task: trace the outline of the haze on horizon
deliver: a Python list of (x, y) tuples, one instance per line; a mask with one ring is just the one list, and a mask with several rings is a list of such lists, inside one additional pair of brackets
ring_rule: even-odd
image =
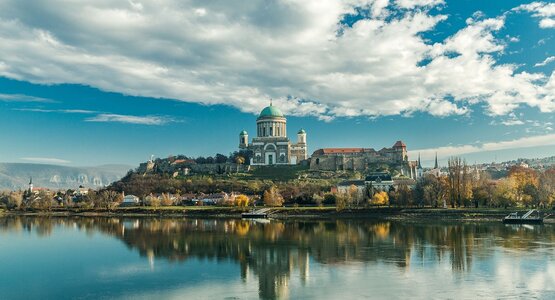
[(310, 152), (322, 147), (390, 147), (397, 139), (406, 142), (412, 160), (420, 153), (425, 166), (431, 166), (436, 151), (443, 162), (451, 155), (462, 155), (471, 162), (486, 162), (555, 155), (554, 113), (555, 109), (555, 4), (542, 1), (401, 0), (227, 1), (148, 1), (144, 0), (34, 1), (0, 0), (0, 134), (6, 146), (0, 148), (0, 161), (46, 163), (76, 166), (111, 164), (136, 165), (154, 155), (162, 158), (172, 154), (204, 156), (237, 151), (238, 133), (244, 129), (254, 133), (256, 114), (272, 100), (288, 116), (288, 128), (306, 128)]

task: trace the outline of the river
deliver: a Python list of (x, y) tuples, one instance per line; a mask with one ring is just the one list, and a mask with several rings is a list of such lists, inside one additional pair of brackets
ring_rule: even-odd
[(524, 298), (555, 299), (555, 226), (505, 225), (498, 223), (463, 223), (382, 222), (361, 220), (315, 221), (299, 220), (291, 221), (267, 220), (263, 222), (228, 219), (95, 218), (89, 217), (57, 218), (31, 217), (2, 217), (0, 223), (0, 299), (288, 299), (457, 299)]

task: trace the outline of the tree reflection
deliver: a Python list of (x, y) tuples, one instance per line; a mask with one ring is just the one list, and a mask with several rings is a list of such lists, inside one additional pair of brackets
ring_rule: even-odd
[(265, 299), (286, 298), (291, 274), (298, 274), (302, 285), (306, 283), (310, 275), (311, 260), (322, 265), (339, 265), (355, 262), (364, 264), (381, 263), (392, 264), (403, 270), (414, 264), (424, 266), (449, 261), (453, 272), (463, 272), (471, 270), (474, 260), (484, 259), (492, 255), (494, 247), (508, 248), (517, 251), (533, 251), (543, 247), (550, 247), (555, 241), (555, 229), (551, 226), (507, 226), (495, 223), (467, 224), (432, 224), (344, 220), (330, 221), (271, 221), (261, 222), (232, 219), (164, 219), (136, 218), (50, 217), (0, 217), (0, 231), (24, 231), (45, 237), (55, 232), (56, 227), (71, 227), (83, 231), (87, 234), (102, 233), (118, 238), (129, 248), (152, 261), (156, 258), (179, 262), (192, 258), (221, 261), (228, 260), (235, 262), (240, 266), (239, 271), (243, 282), (248, 282), (252, 274), (257, 277), (260, 297)]

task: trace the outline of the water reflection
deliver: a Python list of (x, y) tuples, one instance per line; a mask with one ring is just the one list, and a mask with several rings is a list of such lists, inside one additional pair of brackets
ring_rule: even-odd
[(47, 237), (58, 228), (75, 228), (88, 234), (101, 233), (118, 239), (133, 251), (148, 259), (154, 269), (155, 259), (161, 258), (173, 262), (183, 262), (192, 258), (219, 261), (231, 261), (239, 265), (238, 272), (245, 283), (254, 275), (258, 281), (259, 297), (264, 299), (285, 298), (289, 295), (289, 284), (293, 273), (298, 274), (302, 285), (310, 278), (311, 260), (321, 265), (334, 266), (348, 265), (353, 263), (372, 264), (387, 264), (403, 272), (414, 266), (434, 265), (448, 260), (453, 274), (470, 272), (476, 261), (486, 261), (500, 249), (516, 256), (538, 254), (546, 251), (552, 255), (555, 243), (555, 228), (551, 226), (509, 226), (498, 224), (431, 224), (361, 221), (275, 221), (262, 222), (228, 219), (185, 219), (71, 218), (9, 217), (0, 219), (0, 231), (10, 231), (32, 232), (42, 237)]

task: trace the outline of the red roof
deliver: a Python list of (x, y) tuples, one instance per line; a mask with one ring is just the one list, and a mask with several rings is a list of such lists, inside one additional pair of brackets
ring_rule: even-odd
[(360, 153), (364, 152), (364, 148), (323, 148), (325, 149), (321, 149), (317, 150), (318, 154), (330, 154), (349, 153)]
[(396, 148), (401, 147), (405, 148), (407, 147), (405, 143), (401, 141), (397, 141), (393, 146), (393, 148)]

